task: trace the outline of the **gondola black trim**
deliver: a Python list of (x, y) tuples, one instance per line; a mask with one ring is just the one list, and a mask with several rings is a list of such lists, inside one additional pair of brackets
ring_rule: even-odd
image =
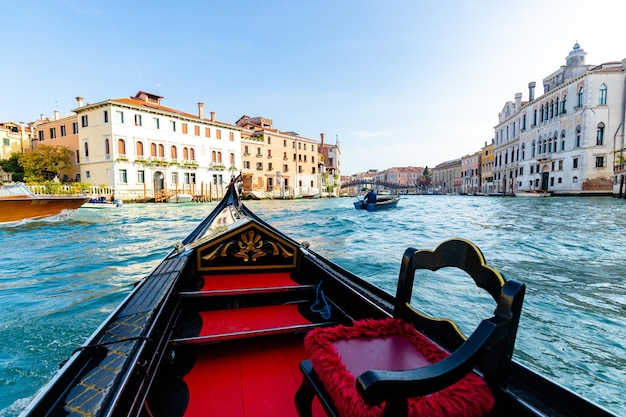
[(152, 340), (145, 336), (136, 336), (132, 337), (116, 340), (105, 342), (95, 344), (85, 345), (78, 348), (74, 350), (70, 356), (72, 356), (76, 353), (83, 350), (92, 349), (100, 347), (104, 347), (110, 345), (118, 343), (126, 342), (127, 341), (142, 340), (150, 342)]

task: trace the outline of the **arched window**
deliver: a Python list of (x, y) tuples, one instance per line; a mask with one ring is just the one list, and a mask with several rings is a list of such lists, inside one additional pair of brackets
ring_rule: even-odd
[(177, 147), (175, 146), (171, 146), (171, 157), (174, 161), (175, 160), (177, 159)]
[(106, 138), (104, 142), (105, 151), (105, 155), (110, 155), (110, 142), (108, 138)]
[(607, 88), (606, 84), (603, 83), (600, 87), (599, 92), (598, 105), (606, 105), (607, 103)]
[(565, 130), (562, 130), (561, 135), (561, 149), (562, 151), (565, 150), (565, 138), (566, 134)]
[(159, 144), (158, 147), (158, 156), (160, 157), (164, 157), (165, 152), (164, 151), (164, 146), (163, 144)]
[(126, 153), (125, 144), (125, 140), (123, 139), (119, 139), (118, 137), (118, 154), (121, 155), (125, 155)]
[(85, 157), (88, 158), (89, 156), (89, 151), (88, 144), (86, 141), (84, 144), (84, 149)]
[(581, 146), (581, 127), (579, 124), (576, 128), (575, 145), (576, 149), (577, 148)]
[(521, 146), (522, 153), (521, 158), (523, 161), (525, 158), (525, 143), (522, 143)]
[(540, 122), (543, 122), (544, 120), (544, 107), (545, 106), (541, 105), (540, 112)]
[(195, 160), (195, 152), (194, 148), (190, 148), (190, 160)]
[(151, 149), (151, 155), (152, 157), (156, 157), (157, 155), (157, 147), (155, 143), (151, 143), (150, 147)]
[(144, 147), (143, 142), (139, 141), (136, 144), (136, 152), (137, 156), (143, 156), (144, 154)]
[(578, 91), (578, 96), (577, 107), (582, 107), (583, 105), (583, 87), (580, 87)]
[(211, 154), (211, 160), (212, 162), (216, 162), (217, 160), (216, 155), (216, 151), (212, 151)]
[(534, 158), (536, 154), (536, 142), (534, 141), (532, 142), (531, 153), (531, 157)]
[(235, 162), (235, 154), (231, 152), (229, 155), (229, 162), (230, 166), (234, 166)]
[(217, 161), (218, 163), (222, 163), (222, 155), (221, 151), (218, 151), (217, 154)]
[(183, 150), (183, 158), (184, 160), (188, 160), (189, 158), (189, 151), (187, 147), (184, 147)]
[(566, 105), (567, 95), (563, 95), (563, 97), (561, 103), (561, 109), (560, 113), (566, 113)]
[(603, 122), (600, 122), (597, 127), (596, 145), (603, 145), (604, 143), (604, 132), (605, 126)]
[(558, 96), (555, 100), (554, 111), (556, 117), (559, 113), (559, 100)]
[(548, 116), (551, 120), (553, 116), (554, 118), (554, 100), (550, 100), (550, 115)]

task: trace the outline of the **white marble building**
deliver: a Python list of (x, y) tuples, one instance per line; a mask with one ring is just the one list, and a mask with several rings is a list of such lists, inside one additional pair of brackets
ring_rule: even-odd
[(522, 102), (522, 93), (515, 94), (515, 102), (507, 102), (499, 116), (499, 122), (495, 127), (494, 152), (494, 183), (497, 191), (509, 193), (518, 190), (544, 190), (563, 195), (610, 195), (613, 191), (613, 171), (616, 155), (624, 146), (626, 60), (595, 65), (585, 65), (586, 52), (576, 43), (566, 58), (566, 64), (542, 80), (544, 91), (541, 96), (535, 98), (535, 82), (529, 83), (529, 101)]

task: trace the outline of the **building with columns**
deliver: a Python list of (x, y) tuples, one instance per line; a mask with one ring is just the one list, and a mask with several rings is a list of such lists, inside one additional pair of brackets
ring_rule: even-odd
[(195, 194), (209, 194), (218, 197), (223, 193), (225, 185), (241, 166), (241, 128), (215, 119), (215, 113), (211, 112), (209, 118), (205, 117), (203, 103), (198, 103), (198, 114), (191, 114), (161, 105), (162, 96), (140, 91), (134, 97), (111, 99), (91, 104), (84, 104), (82, 98), (77, 97), (77, 107), (74, 111), (78, 122), (78, 156), (80, 160), (80, 177), (83, 182), (110, 187), (114, 190), (116, 198), (139, 200), (152, 197), (167, 190), (173, 191), (178, 190)]
[(431, 176), (431, 186), (440, 193), (449, 194), (461, 193), (463, 180), (461, 174), (462, 169), (461, 158), (443, 162), (437, 165), (432, 169)]
[(577, 42), (566, 58), (566, 64), (543, 79), (543, 94), (535, 98), (536, 82), (529, 83), (528, 101), (523, 102), (521, 93), (515, 94), (515, 102), (507, 102), (500, 113), (498, 123), (495, 127), (494, 152), (494, 185), (496, 192), (509, 193), (519, 190), (543, 190), (562, 195), (609, 195), (613, 193), (615, 179), (613, 173), (614, 166), (624, 147), (626, 60), (595, 65), (586, 65), (585, 60), (586, 54)]

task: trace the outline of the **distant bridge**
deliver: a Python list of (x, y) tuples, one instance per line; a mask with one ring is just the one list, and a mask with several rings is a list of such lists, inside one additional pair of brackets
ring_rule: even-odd
[(403, 184), (384, 181), (367, 179), (358, 179), (353, 181), (347, 182), (341, 184), (341, 188), (347, 188), (362, 185), (373, 185), (377, 187), (385, 187), (391, 189), (402, 189), (415, 188), (419, 185), (409, 185)]

